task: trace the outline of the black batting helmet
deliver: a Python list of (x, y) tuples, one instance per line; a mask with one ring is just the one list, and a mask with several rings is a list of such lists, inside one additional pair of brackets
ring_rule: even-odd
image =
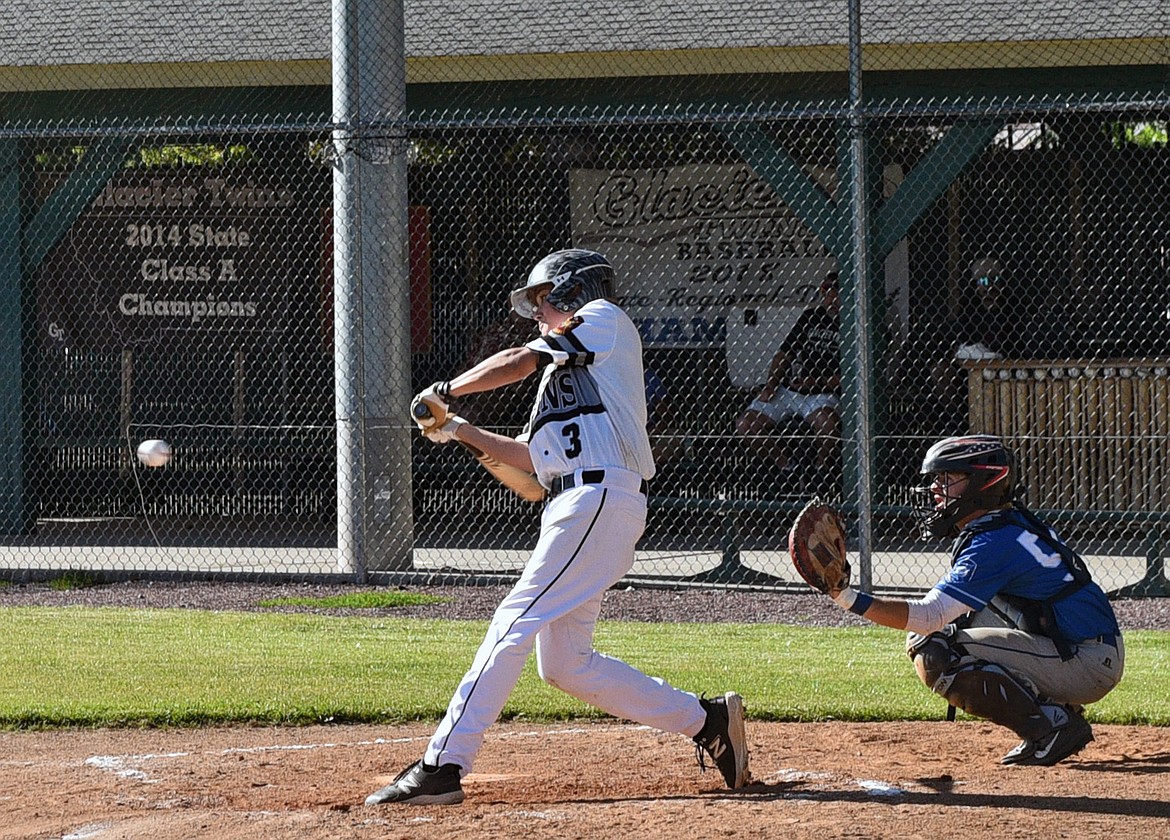
[(573, 312), (593, 300), (612, 297), (615, 273), (608, 259), (598, 252), (581, 249), (568, 249), (552, 253), (543, 258), (532, 270), (525, 285), (511, 292), (510, 301), (514, 310), (523, 317), (535, 319), (535, 311), (530, 295), (537, 288), (548, 285), (552, 287), (546, 301), (560, 312)]

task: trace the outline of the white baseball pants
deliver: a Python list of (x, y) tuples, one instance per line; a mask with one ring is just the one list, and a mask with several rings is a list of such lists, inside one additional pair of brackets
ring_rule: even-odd
[(593, 634), (605, 592), (632, 568), (635, 545), (646, 525), (647, 497), (635, 490), (601, 484), (578, 486), (555, 497), (543, 511), (540, 539), (519, 581), (498, 606), (485, 637), (424, 754), (425, 763), (435, 765), (454, 763), (469, 773), (487, 728), (495, 722), (515, 685), (531, 649), (536, 646), (538, 672), (545, 681), (618, 718), (694, 737), (705, 723), (705, 713), (696, 697), (593, 649)]

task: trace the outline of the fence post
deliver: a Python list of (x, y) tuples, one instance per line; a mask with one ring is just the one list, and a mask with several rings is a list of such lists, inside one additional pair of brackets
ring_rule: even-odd
[(338, 531), (338, 570), (363, 581), (367, 570), (407, 569), (412, 565), (413, 527), (410, 434), (402, 418), (410, 397), (410, 283), (408, 259), (407, 157), (404, 16), (402, 0), (333, 0), (334, 215), (334, 313), (337, 445)]
[[(866, 128), (863, 109), (860, 0), (849, 0), (849, 70), (850, 104), (849, 129), (850, 161), (849, 204), (851, 223), (850, 248), (854, 298), (853, 338), (856, 362), (855, 426), (852, 437), (856, 448), (859, 575), (859, 586), (868, 591), (872, 590), (872, 521), (873, 499), (872, 467), (874, 439), (871, 412), (873, 365), (871, 350), (870, 315), (870, 243), (868, 173), (866, 155)], [(854, 491), (846, 483), (846, 499)]]

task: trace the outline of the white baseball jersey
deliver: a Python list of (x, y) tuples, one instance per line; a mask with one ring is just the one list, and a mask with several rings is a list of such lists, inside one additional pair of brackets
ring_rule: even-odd
[(582, 476), (582, 469), (602, 476), (599, 483), (579, 483), (549, 500), (542, 515), (540, 538), (516, 585), (499, 605), (472, 664), (464, 676), (423, 756), (428, 764), (456, 763), (464, 774), (470, 771), (487, 727), (496, 720), (534, 647), (539, 675), (549, 683), (617, 717), (693, 737), (702, 727), (707, 715), (697, 697), (593, 649), (593, 633), (605, 593), (628, 573), (647, 518), (647, 498), (639, 484), (653, 475), (654, 465), (646, 428), (646, 407), (640, 338), (630, 318), (615, 305), (599, 299), (580, 307), (565, 326), (525, 345), (552, 358), (544, 370), (526, 434), (532, 461), (541, 482), (548, 488), (556, 476)]
[(526, 432), (531, 458), (538, 478), (546, 488), (554, 476), (571, 473), (579, 468), (618, 467), (640, 474), (644, 479), (652, 479), (655, 469), (646, 427), (647, 417), (640, 337), (632, 321), (621, 308), (603, 299), (587, 303), (562, 327), (525, 345), (552, 358), (543, 372)]

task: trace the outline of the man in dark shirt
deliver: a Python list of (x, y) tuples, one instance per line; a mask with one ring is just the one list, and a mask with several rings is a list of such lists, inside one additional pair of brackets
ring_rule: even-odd
[(1006, 276), (1000, 263), (995, 258), (981, 258), (974, 261), (969, 268), (969, 286), (963, 290), (964, 298), (955, 327), (956, 339), (954, 350), (956, 359), (980, 359), (1003, 358), (1008, 338), (1009, 319), (1005, 317), (1004, 304)]
[(932, 431), (948, 434), (960, 434), (968, 431), (968, 367), (973, 363), (1007, 360), (1066, 358), (1069, 348), (1069, 327), (1060, 301), (1038, 293), (1035, 284), (1027, 285), (1006, 269), (998, 257), (984, 256), (974, 259), (969, 265), (957, 306), (946, 323), (936, 332), (940, 342), (932, 348), (938, 357), (931, 361), (929, 382), (938, 407)]
[(979, 257), (968, 268), (968, 284), (961, 290), (962, 296), (953, 326), (953, 355), (956, 360), (1019, 359), (1046, 359), (1063, 358), (1068, 354), (1069, 330), (1060, 301), (1011, 275), (997, 257)]
[(819, 467), (831, 465), (839, 441), (840, 425), (838, 411), (840, 384), (839, 316), (840, 304), (837, 272), (831, 272), (820, 284), (821, 304), (805, 311), (772, 359), (767, 380), (757, 397), (737, 420), (737, 434), (754, 441), (768, 443), (767, 453), (782, 464), (787, 460), (782, 447), (777, 445), (773, 434), (779, 425), (789, 419), (800, 417), (811, 427), (816, 439), (816, 458)]

